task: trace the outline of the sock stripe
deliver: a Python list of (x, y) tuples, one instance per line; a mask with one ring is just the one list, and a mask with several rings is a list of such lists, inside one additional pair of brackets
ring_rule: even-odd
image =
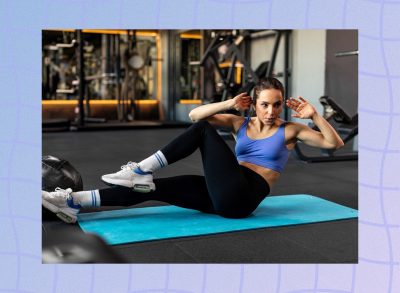
[(156, 153), (153, 155), (155, 155), (161, 167), (164, 167), (165, 166), (160, 156), (158, 156), (160, 155)]
[(91, 190), (92, 202), (92, 206), (95, 206), (95, 200), (93, 192), (93, 190)]
[(93, 190), (91, 191), (92, 195), (93, 206), (97, 207), (98, 206), (97, 203), (97, 199), (95, 190)]
[(162, 163), (157, 153), (154, 154), (154, 155), (156, 158), (160, 166), (163, 167)]
[(167, 160), (165, 156), (161, 151), (157, 151), (156, 153), (162, 162), (162, 163), (164, 167), (168, 165), (168, 164)]

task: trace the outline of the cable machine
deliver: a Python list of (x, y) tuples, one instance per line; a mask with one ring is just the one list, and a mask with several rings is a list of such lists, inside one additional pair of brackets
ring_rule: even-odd
[[(323, 105), (324, 109), (323, 117), (332, 124), (334, 124), (335, 128), (341, 137), (345, 145), (355, 138), (358, 134), (358, 113), (351, 117), (340, 105), (333, 97), (327, 96), (322, 96), (319, 100), (322, 105)], [(317, 156), (311, 156), (306, 154), (303, 150), (300, 141), (295, 146), (294, 153), (297, 158), (308, 163), (338, 161), (345, 161), (358, 160), (358, 153), (355, 151), (346, 153), (342, 153), (337, 150), (331, 150), (321, 149), (321, 155)], [(340, 57), (357, 56), (359, 51), (348, 51), (346, 52), (339, 52), (335, 54), (335, 57)], [(318, 130), (314, 125), (313, 129)]]

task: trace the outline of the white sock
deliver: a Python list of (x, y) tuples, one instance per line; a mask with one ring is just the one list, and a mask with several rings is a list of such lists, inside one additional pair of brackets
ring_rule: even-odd
[(168, 165), (168, 163), (164, 155), (161, 151), (157, 151), (157, 152), (149, 157), (138, 163), (139, 165), (140, 170), (144, 172), (153, 172), (164, 167)]
[(99, 190), (92, 190), (88, 191), (84, 191), (74, 192), (71, 193), (73, 200), (74, 204), (78, 204), (82, 206), (83, 207), (100, 207), (100, 199)]

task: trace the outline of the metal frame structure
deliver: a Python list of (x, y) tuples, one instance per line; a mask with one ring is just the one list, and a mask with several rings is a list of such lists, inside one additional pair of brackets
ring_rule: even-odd
[[(350, 117), (338, 103), (332, 98), (328, 96), (323, 96), (319, 99), (324, 106), (329, 106), (332, 112), (330, 116), (326, 118), (327, 120), (334, 119), (338, 122), (343, 122), (342, 126), (346, 129), (346, 136), (342, 139), (345, 144), (358, 135), (358, 113), (354, 117)], [(298, 143), (294, 147), (296, 157), (299, 159), (308, 163), (322, 162), (341, 161), (347, 161), (358, 160), (358, 153), (340, 154), (335, 154), (337, 150), (323, 150), (324, 155), (318, 156), (309, 156), (304, 153), (301, 149)], [(344, 57), (358, 55), (358, 51), (349, 51), (347, 52), (339, 52), (334, 55), (337, 57)], [(341, 132), (340, 125), (338, 128), (339, 133)], [(336, 114), (339, 119), (335, 118)], [(345, 127), (350, 125), (350, 128)]]
[[(284, 81), (283, 82), (286, 90), (285, 95), (285, 101), (288, 96), (289, 90), (289, 79), (290, 75), (289, 62), (290, 43), (289, 42), (291, 30), (272, 30), (265, 33), (256, 32), (257, 36), (253, 37), (251, 31), (244, 31), (242, 35), (237, 36), (233, 33), (228, 33), (217, 32), (212, 41), (205, 51), (205, 52), (199, 63), (201, 67), (206, 65), (204, 64), (210, 59), (216, 70), (224, 86), (223, 94), (221, 100), (226, 100), (229, 94), (235, 95), (236, 94), (233, 81), (233, 75), (236, 62), (240, 61), (243, 65), (245, 73), (243, 83), (243, 88), (245, 88), (247, 83), (256, 83), (259, 78), (272, 76), (281, 40), (284, 39), (284, 72), (279, 76), (283, 76)], [(267, 38), (268, 37), (274, 37), (275, 39), (273, 50), (264, 73), (260, 76), (253, 70), (247, 60), (249, 55), (248, 52), (251, 48), (248, 44), (248, 40), (263, 38)], [(225, 54), (225, 57), (230, 57), (231, 59), (230, 66), (227, 74), (224, 75), (215, 56), (218, 48), (223, 45), (228, 45), (228, 50)], [(245, 54), (243, 55), (239, 47), (243, 40), (245, 40)], [(288, 111), (285, 107), (284, 117), (286, 121), (288, 118)]]

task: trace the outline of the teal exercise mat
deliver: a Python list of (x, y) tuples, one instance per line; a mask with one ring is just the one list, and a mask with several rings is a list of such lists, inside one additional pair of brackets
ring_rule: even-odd
[(253, 213), (250, 217), (241, 219), (228, 219), (216, 215), (203, 213), (193, 210), (172, 206), (149, 207), (87, 213), (79, 214), (78, 222), (83, 231), (98, 234), (109, 244), (113, 245), (145, 241), (212, 234), (253, 229), (293, 225), (357, 218), (358, 211), (314, 196), (304, 194), (267, 197)]

